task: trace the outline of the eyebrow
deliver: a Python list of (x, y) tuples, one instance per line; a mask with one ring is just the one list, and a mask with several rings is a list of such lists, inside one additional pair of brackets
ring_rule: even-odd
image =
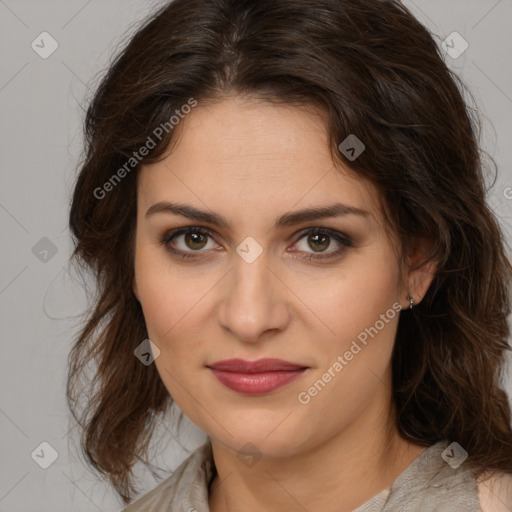
[[(326, 218), (337, 217), (348, 215), (357, 215), (365, 217), (370, 216), (370, 212), (360, 208), (339, 203), (336, 203), (331, 205), (322, 207), (314, 207), (284, 214), (276, 220), (274, 227), (276, 229), (292, 226), (303, 222)], [(167, 213), (179, 215), (194, 220), (205, 222), (223, 228), (229, 228), (229, 224), (226, 219), (217, 214), (197, 209), (193, 206), (174, 203), (163, 201), (155, 204), (148, 208), (145, 215), (146, 218), (159, 213)]]

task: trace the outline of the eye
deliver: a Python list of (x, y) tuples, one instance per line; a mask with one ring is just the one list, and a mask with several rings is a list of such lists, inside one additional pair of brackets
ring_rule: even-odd
[(161, 241), (165, 248), (174, 255), (185, 259), (196, 257), (195, 252), (205, 252), (201, 250), (208, 246), (208, 238), (211, 238), (211, 234), (205, 229), (197, 227), (187, 227), (167, 233), (164, 236)]
[[(351, 239), (345, 235), (337, 231), (325, 228), (311, 228), (302, 234), (295, 246), (299, 246), (299, 252), (306, 252), (308, 256), (298, 256), (301, 258), (309, 260), (333, 258), (341, 255), (349, 247), (353, 246)], [(338, 249), (329, 252), (326, 250), (333, 245), (333, 239)], [(299, 244), (302, 239), (305, 239), (305, 243)], [(291, 252), (297, 252), (294, 248)], [(313, 252), (307, 252), (310, 248)]]

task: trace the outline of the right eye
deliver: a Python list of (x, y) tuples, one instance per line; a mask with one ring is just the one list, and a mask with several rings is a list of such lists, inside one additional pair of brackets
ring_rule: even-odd
[(198, 255), (193, 253), (206, 252), (201, 250), (207, 245), (208, 239), (212, 237), (210, 232), (202, 227), (190, 227), (182, 228), (168, 232), (164, 235), (161, 241), (162, 245), (173, 255), (183, 259), (201, 257)]

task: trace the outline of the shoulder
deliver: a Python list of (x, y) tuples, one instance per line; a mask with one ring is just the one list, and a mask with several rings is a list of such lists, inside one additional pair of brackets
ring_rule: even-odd
[[(209, 440), (199, 447), (174, 470), (170, 476), (162, 481), (150, 491), (137, 499), (120, 512), (155, 512), (165, 510), (175, 510), (178, 504), (189, 503), (189, 509), (193, 509), (195, 504), (202, 503), (207, 502), (208, 482), (212, 475), (213, 467), (211, 456), (211, 445)], [(196, 509), (200, 511), (199, 504)]]
[(510, 512), (512, 509), (512, 474), (499, 472), (487, 473), (480, 476), (477, 480), (477, 484), (478, 494), (483, 512)]

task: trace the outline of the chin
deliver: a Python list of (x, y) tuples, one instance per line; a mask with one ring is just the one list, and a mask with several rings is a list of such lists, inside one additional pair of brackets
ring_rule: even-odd
[(300, 427), (294, 428), (294, 425), (289, 425), (280, 432), (278, 427), (276, 428), (277, 423), (268, 424), (260, 421), (257, 425), (244, 422), (226, 428), (229, 432), (229, 434), (223, 429), (217, 425), (208, 436), (233, 451), (242, 455), (244, 454), (267, 457), (287, 457), (296, 453), (301, 447), (309, 444), (307, 439), (302, 439)]

